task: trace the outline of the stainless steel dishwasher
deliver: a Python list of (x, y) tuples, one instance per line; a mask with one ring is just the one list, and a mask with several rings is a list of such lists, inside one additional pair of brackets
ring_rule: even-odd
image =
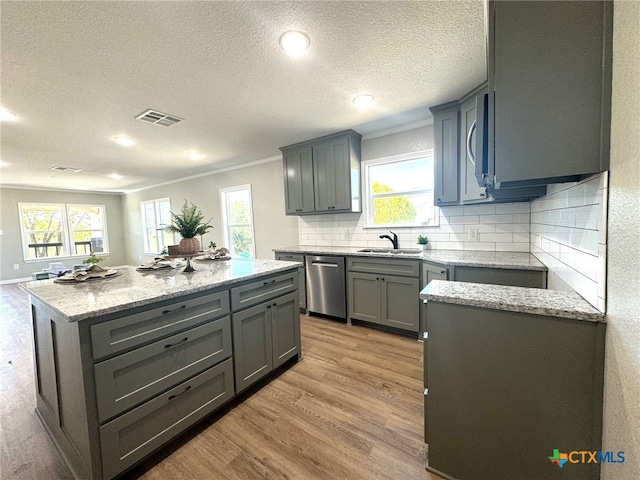
[(345, 261), (344, 257), (306, 255), (307, 293), (308, 311), (345, 319), (346, 319), (346, 292)]

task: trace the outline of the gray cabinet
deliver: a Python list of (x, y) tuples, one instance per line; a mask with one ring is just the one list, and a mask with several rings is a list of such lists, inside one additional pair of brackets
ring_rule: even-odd
[(361, 212), (360, 172), (361, 135), (351, 129), (335, 134), (280, 148), (283, 153), (286, 206), (286, 214), (298, 215), (312, 213)]
[[(422, 285), (425, 286), (429, 284), (432, 280), (451, 280), (451, 269), (445, 266), (439, 264), (423, 262), (422, 265)], [(427, 329), (428, 322), (427, 317), (426, 303), (421, 304), (420, 317), (420, 334), (424, 333)]]
[(291, 293), (270, 300), (264, 303), (233, 314), (233, 338), (235, 369), (236, 390), (240, 392), (270, 373), (273, 369), (279, 366), (292, 357), (301, 353), (298, 298), (296, 293)]
[(545, 2), (527, 1), (520, 2), (490, 1), (488, 5), (489, 149), (489, 174), (495, 174), (495, 188), (525, 185), (536, 185), (574, 180), (580, 175), (592, 174), (608, 169), (611, 101), (612, 1)]
[[(301, 352), (298, 294), (298, 271), (294, 269), (238, 283), (233, 289), (223, 287), (159, 302), (73, 322), (32, 296), (37, 413), (77, 479), (107, 480), (117, 476), (235, 396), (237, 392)], [(235, 378), (242, 379), (236, 391)], [(240, 366), (234, 369), (236, 357)]]
[(458, 184), (459, 166), (458, 160), (459, 118), (459, 103), (457, 101), (430, 108), (434, 119), (434, 174), (435, 204), (439, 206), (457, 204), (459, 200), (459, 188)]
[(546, 288), (547, 280), (546, 271), (534, 270), (510, 269), (477, 267), (455, 266), (454, 271), (454, 281), (514, 286), (534, 288)]
[(480, 308), (429, 301), (427, 305), (429, 318), (428, 337), (425, 341), (426, 383), (425, 392), (426, 434), (429, 446), (428, 468), (446, 478), (487, 480), (555, 478), (558, 474), (567, 479), (600, 479), (600, 464), (586, 462), (566, 465), (562, 470), (548, 460), (556, 448), (567, 454), (572, 450), (600, 451), (602, 447), (602, 407), (605, 327), (604, 323)]
[(419, 268), (419, 261), (407, 260), (407, 261), (383, 258), (379, 259), (363, 257), (349, 257), (347, 263), (347, 285), (348, 315), (350, 320), (357, 320), (413, 332), (417, 332), (419, 328), (420, 308), (420, 302), (418, 296), (420, 288)]
[(306, 294), (306, 283), (305, 258), (304, 254), (300, 254), (281, 252), (275, 252), (275, 260), (301, 262), (303, 266), (298, 269), (299, 283), (299, 304), (300, 310), (306, 312), (307, 307)]
[(284, 171), (285, 181), (285, 196), (286, 214), (292, 214), (309, 213), (314, 211), (314, 186), (312, 156), (312, 151), (311, 146), (307, 147), (290, 150), (283, 152)]

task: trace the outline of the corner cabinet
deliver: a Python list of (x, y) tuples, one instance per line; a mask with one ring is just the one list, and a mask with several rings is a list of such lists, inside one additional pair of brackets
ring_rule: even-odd
[(412, 332), (418, 332), (419, 327), (420, 307), (419, 293), (420, 287), (420, 268), (418, 260), (399, 260), (382, 258), (378, 259), (362, 257), (348, 257), (347, 262), (347, 281), (348, 315), (350, 320), (357, 320)]
[(361, 135), (351, 129), (339, 133), (281, 148), (283, 155), (286, 215), (298, 215), (316, 213), (361, 212), (360, 175)]
[(611, 108), (612, 22), (613, 1), (540, 2), (534, 1), (507, 2), (503, 1), (488, 1), (488, 13), (489, 149), (489, 174), (496, 188), (573, 181), (580, 176), (608, 170)]

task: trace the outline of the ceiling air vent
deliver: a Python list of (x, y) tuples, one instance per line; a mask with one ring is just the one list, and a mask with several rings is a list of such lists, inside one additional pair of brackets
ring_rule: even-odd
[(82, 171), (81, 169), (77, 168), (68, 167), (56, 166), (52, 166), (51, 170), (69, 173), (78, 173)]
[(150, 109), (135, 117), (137, 119), (147, 122), (167, 127), (183, 121), (183, 119), (176, 116), (167, 114)]

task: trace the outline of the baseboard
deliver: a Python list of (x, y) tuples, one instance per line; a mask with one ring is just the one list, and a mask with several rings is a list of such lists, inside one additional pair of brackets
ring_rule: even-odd
[(0, 285), (16, 283), (24, 282), (28, 281), (32, 281), (34, 279), (31, 277), (27, 277), (23, 278), (6, 280), (2, 280), (0, 281)]

